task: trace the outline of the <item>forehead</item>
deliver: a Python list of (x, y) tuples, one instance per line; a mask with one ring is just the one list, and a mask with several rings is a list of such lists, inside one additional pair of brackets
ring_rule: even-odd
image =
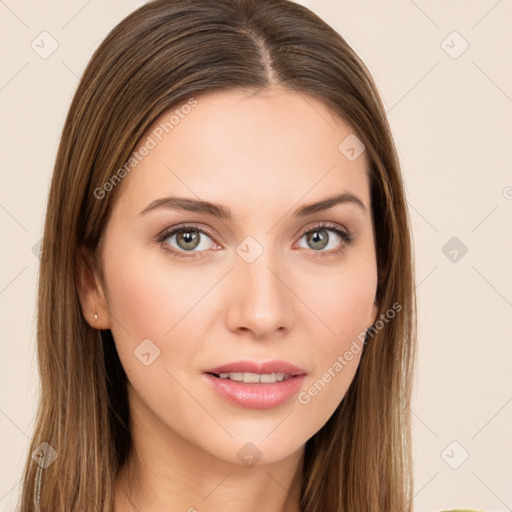
[(183, 195), (231, 205), (229, 209), (247, 212), (247, 206), (258, 202), (260, 210), (288, 203), (290, 207), (297, 204), (303, 196), (309, 202), (317, 198), (348, 190), (357, 194), (369, 206), (365, 153), (354, 160), (348, 159), (341, 150), (347, 137), (354, 137), (354, 130), (317, 99), (293, 91), (275, 88), (256, 93), (233, 91), (211, 93), (174, 107), (159, 116), (141, 139), (135, 151), (139, 153), (136, 164), (126, 178), (119, 202), (126, 213), (133, 209), (141, 210), (152, 200), (169, 195)]

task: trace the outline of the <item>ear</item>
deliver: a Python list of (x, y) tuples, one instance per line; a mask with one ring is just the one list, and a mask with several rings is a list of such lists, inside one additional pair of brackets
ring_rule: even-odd
[(379, 309), (379, 305), (378, 300), (376, 295), (374, 302), (371, 309), (370, 317), (369, 321), (368, 328), (372, 326), (375, 323)]
[(108, 311), (108, 306), (100, 279), (95, 265), (93, 256), (89, 250), (82, 246), (81, 249), (81, 256), (79, 260), (76, 279), (76, 287), (80, 302), (83, 315), (88, 324), (95, 329), (110, 329), (110, 319)]

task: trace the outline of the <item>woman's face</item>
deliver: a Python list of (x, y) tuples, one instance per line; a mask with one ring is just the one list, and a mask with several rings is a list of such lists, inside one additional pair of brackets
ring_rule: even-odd
[[(104, 277), (99, 302), (93, 306), (100, 318), (92, 325), (111, 329), (121, 361), (129, 380), (129, 400), (135, 427), (159, 436), (159, 442), (178, 438), (222, 460), (239, 464), (251, 457), (260, 464), (281, 460), (301, 448), (328, 420), (342, 400), (359, 364), (362, 334), (376, 320), (377, 270), (365, 152), (357, 156), (360, 149), (350, 127), (338, 119), (319, 101), (290, 91), (274, 89), (254, 95), (228, 92), (207, 95), (158, 119), (140, 142), (136, 164), (125, 177), (104, 234), (102, 253)], [(238, 384), (205, 374), (208, 370), (230, 363), (247, 360), (257, 363), (279, 360), (297, 366), (306, 374), (284, 384)], [(298, 215), (301, 208), (343, 194), (343, 200), (326, 209), (312, 207)], [(217, 208), (201, 206), (200, 201), (221, 205), (226, 217), (217, 216)], [(220, 383), (235, 395), (230, 400), (216, 389)], [(187, 199), (180, 204), (163, 201), (170, 197)]]

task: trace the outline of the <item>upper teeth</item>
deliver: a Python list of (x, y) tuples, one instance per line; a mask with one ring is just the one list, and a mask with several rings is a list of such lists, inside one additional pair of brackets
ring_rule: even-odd
[(287, 380), (290, 376), (284, 373), (259, 374), (255, 373), (245, 373), (230, 372), (228, 373), (222, 373), (218, 376), (223, 379), (230, 379), (236, 381), (242, 381), (248, 383), (273, 383), (279, 381)]

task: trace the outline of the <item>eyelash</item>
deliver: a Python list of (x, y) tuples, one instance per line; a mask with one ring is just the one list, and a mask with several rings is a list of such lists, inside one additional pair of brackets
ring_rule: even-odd
[[(197, 231), (206, 235), (212, 239), (216, 238), (209, 229), (191, 224), (186, 224), (175, 227), (163, 233), (157, 237), (156, 242), (160, 244), (162, 248), (165, 252), (171, 254), (173, 257), (195, 259), (203, 257), (201, 256), (195, 256), (205, 251), (201, 251), (197, 253), (192, 252), (188, 254), (184, 251), (180, 251), (165, 246), (164, 242), (173, 235), (180, 232), (193, 231)], [(353, 241), (353, 237), (348, 232), (341, 229), (335, 224), (328, 222), (322, 222), (301, 233), (299, 240), (305, 235), (315, 231), (324, 229), (335, 232), (342, 240), (338, 248), (328, 251), (312, 251), (317, 253), (317, 257), (323, 257), (337, 255), (341, 254), (344, 250), (346, 245), (348, 245)]]

